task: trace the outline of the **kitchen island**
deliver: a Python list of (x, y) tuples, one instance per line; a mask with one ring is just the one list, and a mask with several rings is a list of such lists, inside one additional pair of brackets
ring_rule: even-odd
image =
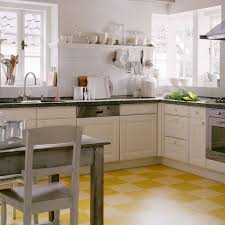
[[(90, 210), (91, 220), (91, 225), (104, 225), (103, 214), (103, 192), (104, 152), (104, 146), (111, 143), (103, 141), (83, 135), (82, 138), (82, 146), (80, 162), (81, 167), (84, 166), (89, 166), (91, 173), (90, 172), (91, 180), (91, 206)], [(34, 147), (34, 164), (35, 169), (42, 168), (59, 167), (65, 165), (71, 165), (72, 153), (72, 146), (68, 145), (61, 145), (57, 146), (53, 145), (42, 145)], [(25, 149), (23, 146), (22, 148), (18, 148), (5, 150), (0, 150), (0, 176), (16, 174), (21, 174), (22, 170), (24, 169)], [(59, 175), (57, 174), (51, 177), (51, 182), (57, 182), (59, 179)], [(49, 218), (52, 222), (55, 216), (51, 212)], [(68, 173), (71, 171), (68, 169)]]

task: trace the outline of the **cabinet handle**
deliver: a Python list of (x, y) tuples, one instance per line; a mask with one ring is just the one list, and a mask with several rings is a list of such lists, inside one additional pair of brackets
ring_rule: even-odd
[(205, 122), (203, 120), (202, 125), (205, 125)]
[(100, 111), (96, 111), (96, 114), (100, 114), (104, 112), (103, 110), (98, 110)]

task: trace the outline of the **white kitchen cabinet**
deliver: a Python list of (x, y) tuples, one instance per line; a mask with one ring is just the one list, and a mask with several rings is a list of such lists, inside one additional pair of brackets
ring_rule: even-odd
[(165, 114), (172, 115), (181, 116), (188, 117), (189, 115), (189, 106), (180, 105), (174, 104), (165, 104)]
[(76, 126), (76, 118), (70, 118), (66, 119), (54, 119), (38, 120), (37, 123), (37, 127), (39, 128), (43, 127), (56, 126)]
[(193, 113), (191, 114), (190, 123), (190, 138), (189, 143), (190, 141), (189, 148), (189, 160), (190, 164), (202, 167), (205, 167), (206, 159), (206, 113), (206, 109), (204, 108), (200, 109), (199, 111), (197, 107), (196, 110), (193, 106), (191, 110)]
[(122, 116), (133, 115), (137, 115), (152, 114), (156, 114), (157, 112), (157, 104), (155, 103), (151, 103), (153, 104), (124, 104), (120, 106), (120, 115)]
[(188, 141), (184, 140), (167, 137), (165, 139), (165, 144), (164, 157), (170, 159), (187, 163), (188, 161)]
[(128, 160), (141, 158), (153, 156), (157, 156), (157, 114), (150, 114), (146, 115), (123, 116), (120, 117), (120, 160)]
[(105, 146), (104, 153), (104, 158), (105, 162), (108, 162), (119, 161), (119, 117), (94, 117), (92, 118), (85, 118), (77, 119), (77, 125), (83, 128), (85, 128), (84, 129), (83, 133), (89, 136), (95, 137), (103, 140), (108, 141), (112, 144)]
[(170, 115), (166, 115), (165, 118), (165, 135), (166, 137), (170, 137), (179, 139), (188, 140), (189, 136), (189, 118), (185, 117), (176, 116)]
[(49, 119), (60, 119), (75, 118), (76, 116), (76, 107), (72, 106), (67, 106), (69, 107), (49, 107), (37, 108), (37, 118), (38, 120)]
[(37, 108), (37, 127), (41, 127), (56, 126), (61, 126), (68, 125), (76, 126), (76, 107), (45, 107), (43, 108)]
[(11, 109), (1, 109), (0, 112), (0, 120), (4, 121), (5, 120), (20, 120), (25, 122), (25, 128), (36, 128), (36, 109), (34, 108), (26, 108), (28, 109), (22, 108), (13, 108)]

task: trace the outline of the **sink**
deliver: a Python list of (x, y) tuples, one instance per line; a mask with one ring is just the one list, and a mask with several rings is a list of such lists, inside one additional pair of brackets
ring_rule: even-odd
[(33, 103), (33, 104), (37, 103), (41, 103), (41, 100), (25, 100), (27, 101), (23, 101), (20, 103), (26, 104)]
[(64, 100), (60, 100), (50, 99), (45, 99), (40, 101), (43, 103), (59, 103), (66, 102)]
[(22, 101), (22, 103), (26, 104), (26, 103), (30, 104), (28, 103), (32, 104), (33, 102), (33, 104), (38, 103), (61, 103), (66, 101), (61, 100), (49, 99), (45, 99), (43, 100), (32, 100)]
[(16, 99), (1, 99), (0, 102), (0, 104), (7, 104), (16, 103), (20, 103), (23, 101)]

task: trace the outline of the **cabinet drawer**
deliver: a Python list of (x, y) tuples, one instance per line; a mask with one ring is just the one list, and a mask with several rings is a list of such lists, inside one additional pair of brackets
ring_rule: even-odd
[(37, 127), (39, 128), (43, 127), (56, 126), (76, 126), (76, 119), (74, 118), (69, 118), (67, 119), (55, 119), (41, 120), (37, 121)]
[(21, 108), (17, 108), (15, 109), (1, 109), (0, 112), (0, 120), (36, 120), (36, 109), (34, 108), (27, 109)]
[(181, 140), (167, 137), (165, 139), (165, 146), (164, 153), (164, 157), (175, 160), (184, 162), (188, 162), (188, 141)]
[(152, 103), (154, 104), (129, 104), (121, 105), (120, 108), (120, 115), (133, 115), (150, 114), (156, 114), (157, 112), (157, 103)]
[(188, 140), (189, 136), (189, 118), (177, 116), (167, 115), (165, 117), (165, 136), (167, 137), (171, 137), (181, 139)]
[(190, 107), (190, 117), (193, 118), (199, 119), (206, 120), (206, 108), (200, 107)]
[(75, 118), (76, 116), (76, 107), (47, 107), (45, 108), (38, 108), (37, 111), (37, 119), (53, 119), (70, 118)]
[(174, 115), (189, 117), (189, 106), (178, 105), (174, 104), (165, 104), (165, 114)]

